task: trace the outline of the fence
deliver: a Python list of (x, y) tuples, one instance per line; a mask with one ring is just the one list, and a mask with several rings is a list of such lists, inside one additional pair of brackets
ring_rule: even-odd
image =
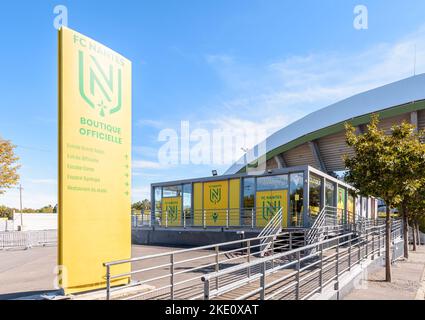
[[(235, 297), (242, 299), (254, 298), (261, 299), (306, 299), (319, 292), (328, 284), (333, 282), (337, 285), (341, 275), (366, 259), (380, 256), (385, 243), (385, 225), (358, 228), (355, 232), (345, 231), (344, 235), (307, 245), (306, 240), (307, 230), (294, 230), (267, 237), (277, 237), (262, 257), (261, 253), (261, 238), (246, 239), (219, 244), (105, 263), (106, 271), (106, 294), (108, 300), (113, 293), (130, 287), (144, 285), (154, 285), (154, 290), (128, 295), (124, 300), (137, 299), (207, 299), (218, 298), (235, 299)], [(401, 221), (393, 221), (391, 239), (395, 244), (401, 237)], [(116, 280), (133, 277), (134, 282), (122, 287), (111, 288), (111, 284)], [(130, 263), (132, 271), (125, 273), (114, 272), (114, 267)], [(232, 297), (226, 296), (231, 291)], [(401, 254), (396, 250), (394, 254)]]
[[(354, 233), (350, 233), (304, 247), (252, 262), (244, 264), (218, 272), (208, 273), (201, 278), (204, 283), (204, 300), (223, 299), (244, 300), (249, 299), (272, 300), (284, 299), (299, 300), (307, 300), (317, 293), (321, 293), (324, 287), (333, 283), (335, 289), (338, 289), (340, 277), (345, 273), (350, 271), (356, 265), (369, 258), (374, 259), (382, 254), (385, 243), (385, 226), (381, 225), (370, 228), (357, 237)], [(258, 271), (231, 283), (220, 285), (220, 279), (229, 277), (254, 269)], [(392, 236), (393, 244), (401, 235), (400, 225), (394, 225)], [(284, 259), (289, 262), (279, 265), (272, 264), (275, 259)], [(302, 254), (305, 252), (314, 252), (309, 254)]]
[(57, 230), (47, 230), (45, 231), (24, 231), (20, 232), (16, 231), (8, 232), (0, 232), (0, 249), (8, 249), (19, 248), (24, 249), (34, 247), (54, 245), (58, 244), (57, 243)]
[[(150, 217), (151, 211), (142, 211), (140, 215), (133, 215), (133, 227), (154, 226), (165, 228), (179, 227), (188, 228), (232, 228), (255, 229), (262, 229), (281, 208), (279, 207), (259, 207), (255, 208), (238, 208), (216, 209), (192, 210), (183, 210), (183, 214), (180, 210), (175, 211), (171, 209), (167, 211), (159, 209), (155, 210), (154, 217)], [(286, 214), (284, 209), (283, 222), (283, 227), (295, 228), (300, 227), (304, 227), (302, 219), (299, 216), (299, 214)]]
[[(107, 287), (107, 299), (114, 292), (136, 285), (154, 285), (155, 289), (148, 292), (133, 295), (127, 299), (184, 299), (190, 297), (203, 298), (201, 278), (206, 272), (222, 270), (239, 264), (243, 262), (248, 262), (259, 258), (261, 253), (261, 241), (268, 238), (272, 238), (276, 235), (252, 238), (183, 250), (169, 252), (124, 260), (109, 262), (105, 263)], [(296, 247), (301, 247), (305, 245), (305, 232), (301, 231), (281, 232), (271, 246), (267, 248), (266, 256), (282, 250), (290, 250)], [(138, 278), (138, 283), (111, 289), (111, 283), (115, 280), (132, 276)], [(131, 264), (132, 272), (118, 274), (114, 272), (114, 266)], [(226, 279), (226, 281), (233, 281), (233, 279)]]

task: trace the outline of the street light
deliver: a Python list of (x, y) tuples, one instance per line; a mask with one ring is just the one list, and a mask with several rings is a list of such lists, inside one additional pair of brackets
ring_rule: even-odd
[(14, 188), (19, 190), (20, 198), (20, 212), (21, 228), (21, 232), (23, 229), (23, 214), (22, 209), (23, 211), (22, 204), (22, 191), (23, 189), (21, 184), (20, 183), (19, 187)]

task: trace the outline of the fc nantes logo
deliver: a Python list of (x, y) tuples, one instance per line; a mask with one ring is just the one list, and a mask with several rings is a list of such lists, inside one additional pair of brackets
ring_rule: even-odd
[(90, 107), (98, 112), (101, 117), (113, 114), (121, 110), (122, 104), (122, 69), (118, 66), (112, 63), (108, 65), (101, 64), (96, 57), (90, 54), (86, 54), (82, 51), (79, 51), (79, 91), (81, 96)]
[(168, 221), (172, 223), (176, 222), (178, 218), (178, 206), (176, 205), (174, 206), (168, 206), (167, 209), (168, 217)]
[(210, 199), (211, 203), (216, 204), (218, 204), (221, 200), (221, 187), (214, 187), (210, 189)]
[(263, 219), (265, 219), (267, 221), (271, 220), (278, 210), (281, 208), (280, 201), (273, 201), (275, 202), (269, 201), (263, 201), (262, 206), (262, 213)]

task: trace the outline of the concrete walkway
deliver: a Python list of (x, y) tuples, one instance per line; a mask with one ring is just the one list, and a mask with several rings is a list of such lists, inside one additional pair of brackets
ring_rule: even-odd
[(351, 292), (343, 298), (346, 300), (412, 300), (416, 299), (421, 300), (425, 300), (425, 246), (420, 246), (417, 252), (409, 252), (410, 257), (408, 261), (404, 260), (399, 260), (393, 265), (392, 272), (392, 283), (388, 283), (384, 281), (385, 277), (385, 271), (384, 267), (378, 269), (378, 270), (367, 275), (365, 280)]

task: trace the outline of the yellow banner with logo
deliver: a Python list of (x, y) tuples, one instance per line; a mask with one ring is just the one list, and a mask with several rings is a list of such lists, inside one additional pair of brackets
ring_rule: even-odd
[[(106, 270), (102, 263), (114, 260), (127, 259), (131, 257), (131, 193), (131, 62), (119, 54), (99, 43), (68, 28), (62, 28), (59, 32), (59, 197), (59, 228), (58, 261), (60, 273), (59, 278), (61, 286), (66, 294), (91, 290), (105, 287)], [(111, 269), (113, 275), (130, 271), (130, 264), (116, 266)], [(112, 284), (116, 285), (128, 283), (129, 277), (114, 280)]]
[(256, 193), (256, 227), (265, 227), (275, 214), (282, 208), (282, 227), (288, 227), (288, 220), (287, 222), (288, 215), (287, 211), (288, 205), (287, 199), (288, 199), (288, 190), (276, 190), (274, 191), (262, 191)]
[(229, 205), (228, 190), (228, 181), (227, 180), (223, 181), (220, 181), (204, 183), (203, 189), (204, 197), (204, 201), (203, 206), (206, 218), (206, 226), (210, 227), (213, 226), (221, 226), (225, 227), (227, 222), (227, 210)]
[(163, 198), (162, 201), (162, 221), (163, 225), (172, 226), (181, 226), (181, 203), (182, 205), (181, 197), (172, 197), (168, 198)]

